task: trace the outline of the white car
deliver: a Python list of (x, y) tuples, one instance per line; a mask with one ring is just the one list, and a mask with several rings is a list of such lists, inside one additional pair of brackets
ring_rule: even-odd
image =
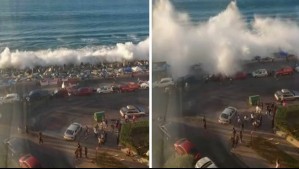
[(112, 93), (113, 91), (112, 87), (104, 86), (103, 87), (97, 88), (97, 93)]
[(253, 72), (252, 71), (252, 76), (255, 77), (267, 77), (269, 75), (266, 69), (259, 69), (257, 70)]
[(236, 115), (237, 111), (237, 109), (233, 107), (227, 107), (227, 109), (226, 107), (222, 113), (221, 113), (219, 117), (218, 122), (222, 124), (227, 124), (231, 123), (232, 118)]
[(8, 94), (4, 97), (3, 98), (1, 101), (3, 102), (1, 103), (10, 103), (18, 101), (20, 101), (20, 98), (18, 94), (16, 93), (10, 93), (12, 94)]
[(157, 82), (157, 81), (152, 84), (154, 86), (152, 87), (157, 87), (162, 88), (170, 86), (174, 86), (174, 82), (172, 78), (162, 78), (161, 80)]
[(195, 168), (218, 168), (215, 164), (211, 159), (207, 157), (204, 157), (199, 160), (197, 162), (195, 166)]
[(299, 99), (299, 92), (297, 91), (285, 89), (281, 89), (281, 90), (275, 92), (274, 96), (277, 101), (292, 100), (294, 100)]
[(78, 134), (82, 129), (82, 128), (81, 124), (77, 123), (72, 123), (67, 129), (64, 134), (64, 139), (67, 140), (76, 140), (76, 137)]
[(149, 87), (149, 81), (145, 82), (143, 82), (140, 84), (140, 88), (143, 89), (148, 89)]
[(123, 118), (126, 115), (130, 116), (129, 117), (134, 115), (138, 116), (142, 116), (146, 114), (144, 110), (145, 109), (143, 109), (140, 107), (132, 105), (127, 105), (126, 107), (122, 107), (120, 110), (120, 114)]

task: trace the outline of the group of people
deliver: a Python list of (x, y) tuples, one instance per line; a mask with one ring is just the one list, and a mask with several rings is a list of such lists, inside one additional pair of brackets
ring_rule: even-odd
[[(82, 158), (82, 150), (83, 152), (82, 148), (83, 149), (79, 142), (78, 143), (77, 147), (75, 151), (75, 155), (76, 159), (81, 158)], [(84, 148), (85, 158), (88, 158), (87, 153), (88, 155), (88, 150), (86, 146)]]

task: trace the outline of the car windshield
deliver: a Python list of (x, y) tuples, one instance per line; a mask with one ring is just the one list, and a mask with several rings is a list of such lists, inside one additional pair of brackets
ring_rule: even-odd
[(203, 166), (202, 164), (201, 168), (208, 168), (212, 163), (213, 162), (210, 161), (206, 162)]
[(221, 118), (227, 119), (228, 118), (228, 114), (226, 114), (222, 113), (221, 116)]
[(74, 131), (72, 130), (68, 130), (67, 129), (66, 134), (71, 135), (75, 134), (74, 133)]

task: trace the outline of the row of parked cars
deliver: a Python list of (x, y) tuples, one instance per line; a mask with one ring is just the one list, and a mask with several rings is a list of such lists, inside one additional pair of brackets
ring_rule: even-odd
[(0, 104), (16, 102), (21, 100), (24, 99), (29, 102), (44, 99), (57, 98), (61, 97), (76, 96), (86, 96), (94, 94), (92, 93), (97, 93), (101, 94), (105, 93), (124, 92), (133, 92), (140, 89), (148, 89), (149, 87), (149, 82), (147, 81), (143, 81), (138, 83), (132, 82), (126, 83), (128, 84), (118, 85), (102, 86), (97, 88), (89, 87), (85, 87), (75, 86), (64, 88), (56, 89), (52, 92), (42, 89), (37, 89), (30, 91), (27, 95), (23, 96), (23, 97), (16, 93), (12, 93), (5, 95), (7, 96), (0, 97)]

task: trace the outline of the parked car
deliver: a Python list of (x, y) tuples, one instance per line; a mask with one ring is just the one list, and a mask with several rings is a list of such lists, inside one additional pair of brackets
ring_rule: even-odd
[(140, 87), (141, 86), (137, 83), (133, 82), (129, 82), (127, 85), (131, 88), (135, 90), (138, 90)]
[(262, 57), (260, 61), (263, 62), (274, 62), (275, 58), (273, 57), (264, 57), (263, 59)]
[(59, 89), (55, 89), (52, 94), (52, 97), (57, 98), (61, 98), (69, 96), (68, 95), (68, 90), (63, 88)]
[(247, 78), (248, 74), (249, 73), (243, 72), (237, 72), (233, 77), (234, 80), (242, 80)]
[(141, 108), (141, 107), (133, 105), (127, 105), (126, 107), (122, 107), (120, 110), (120, 114), (123, 118), (126, 114), (127, 115), (130, 117), (134, 115), (137, 116), (144, 116), (146, 114), (144, 110), (144, 109)]
[(121, 85), (120, 87), (120, 91), (123, 92), (131, 92), (136, 91), (136, 89), (131, 87), (128, 85)]
[(10, 103), (20, 101), (20, 98), (18, 94), (16, 93), (10, 93), (12, 94), (7, 94), (6, 96), (2, 98), (1, 102), (4, 103)]
[(195, 168), (218, 168), (215, 164), (211, 159), (207, 157), (204, 157), (202, 158), (196, 162)]
[(97, 89), (97, 93), (112, 93), (113, 92), (113, 88), (108, 86), (103, 86), (98, 88)]
[(180, 139), (174, 143), (174, 147), (176, 152), (178, 153), (176, 154), (183, 155), (188, 154), (193, 155), (194, 159), (194, 161), (196, 161), (200, 159), (200, 155), (196, 147), (192, 142), (185, 138), (181, 138), (183, 139)]
[(226, 107), (222, 113), (221, 113), (219, 117), (218, 122), (222, 124), (226, 124), (231, 123), (232, 118), (237, 114), (237, 109), (233, 107), (227, 107), (227, 109)]
[(268, 75), (268, 73), (266, 69), (259, 69), (252, 72), (252, 77), (267, 77)]
[(49, 99), (51, 96), (49, 92), (50, 91), (39, 89), (38, 89), (31, 91), (28, 95), (27, 97), (26, 95), (26, 100), (29, 102), (35, 101), (43, 99)]
[(67, 140), (76, 140), (76, 137), (78, 134), (82, 129), (82, 128), (81, 124), (77, 123), (72, 123), (67, 129), (64, 134), (64, 139)]
[(276, 71), (275, 74), (276, 76), (289, 75), (293, 74), (294, 73), (294, 69), (292, 67), (288, 66), (286, 67), (284, 67)]
[(19, 164), (21, 168), (41, 168), (41, 166), (39, 160), (37, 158), (30, 154), (27, 154), (23, 156), (19, 159)]
[(174, 86), (174, 82), (172, 78), (163, 78), (159, 81), (157, 81), (152, 84), (155, 89), (155, 87), (162, 88), (170, 86)]
[(73, 91), (73, 93), (69, 93), (69, 95), (80, 96), (87, 96), (93, 94), (93, 88), (87, 87), (82, 87), (78, 88), (78, 89)]
[(274, 96), (277, 101), (293, 100), (299, 99), (299, 92), (297, 91), (285, 89), (281, 89), (281, 90), (275, 92)]
[(149, 87), (149, 81), (145, 81), (147, 82), (143, 82), (140, 84), (140, 88), (143, 89), (148, 89)]

